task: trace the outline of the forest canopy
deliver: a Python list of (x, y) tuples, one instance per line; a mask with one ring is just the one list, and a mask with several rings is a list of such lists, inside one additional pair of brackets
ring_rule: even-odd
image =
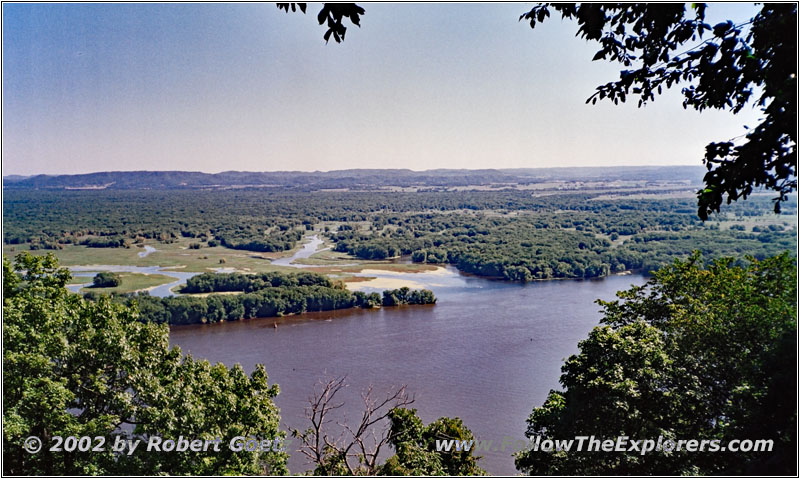
[(579, 346), (580, 352), (568, 358), (562, 368), (561, 391), (552, 390), (542, 405), (534, 408), (528, 420), (527, 437), (559, 439), (593, 435), (601, 439), (623, 436), (638, 440), (715, 439), (723, 446), (732, 440), (771, 440), (772, 451), (714, 452), (709, 448), (699, 451), (612, 452), (525, 451), (516, 457), (517, 468), (530, 475), (571, 474), (606, 475), (796, 475), (797, 367), (797, 284), (795, 260), (784, 255), (735, 267), (732, 259), (718, 259), (704, 269), (698, 254), (662, 269), (645, 285), (617, 293), (618, 301), (600, 302), (605, 317)]
[[(797, 188), (797, 70), (797, 3), (765, 3), (754, 17), (740, 22), (729, 20), (712, 25), (705, 22), (707, 5), (703, 3), (633, 3), (614, 4), (588, 3), (540, 3), (519, 16), (533, 28), (550, 17), (551, 11), (578, 24), (577, 36), (601, 46), (591, 60), (617, 62), (626, 68), (620, 71), (619, 80), (600, 85), (586, 102), (594, 104), (600, 99), (624, 103), (629, 96), (638, 100), (639, 108), (652, 101), (665, 90), (682, 84), (683, 106), (702, 111), (709, 108), (739, 112), (747, 105), (756, 105), (764, 114), (760, 124), (749, 129), (741, 141), (737, 138), (709, 143), (703, 160), (708, 170), (704, 178), (705, 187), (698, 192), (698, 216), (705, 221), (711, 212), (719, 212), (722, 204), (746, 198), (762, 187), (775, 192), (774, 210), (779, 213), (781, 206)], [(345, 18), (360, 28), (360, 18), (367, 12), (355, 3), (332, 4), (324, 3), (317, 20), (327, 28), (324, 37), (327, 43), (332, 34), (337, 43), (344, 41), (346, 31)], [(279, 9), (306, 12), (306, 3), (277, 3)]]
[[(746, 253), (761, 259), (794, 249), (797, 233), (790, 220), (796, 213), (796, 200), (792, 197), (777, 216), (769, 212), (770, 200), (762, 195), (729, 206), (725, 213), (703, 222), (696, 218), (694, 201), (689, 197), (642, 194), (642, 189), (651, 182), (641, 180), (635, 188), (611, 189), (602, 182), (594, 189), (584, 186), (580, 192), (568, 190), (539, 195), (526, 190), (470, 191), (365, 192), (355, 191), (306, 193), (289, 191), (237, 190), (205, 191), (201, 196), (187, 190), (157, 191), (80, 191), (8, 190), (4, 196), (4, 249), (7, 253), (25, 250), (81, 252), (88, 239), (122, 238), (129, 248), (178, 242), (205, 252), (211, 248), (217, 254), (203, 263), (208, 268), (219, 267), (218, 257), (232, 250), (230, 240), (242, 241), (233, 247), (246, 248), (249, 243), (260, 254), (265, 244), (275, 244), (277, 250), (295, 248), (302, 237), (316, 234), (331, 242), (334, 250), (367, 260), (385, 260), (404, 255), (419, 263), (452, 264), (464, 272), (522, 282), (555, 278), (593, 278), (630, 270), (648, 273), (678, 258), (687, 258), (695, 248), (709, 258), (726, 254), (743, 260)], [(686, 190), (686, 184), (669, 182), (671, 188)], [(56, 203), (63, 205), (56, 213), (49, 208)]]
[(255, 475), (285, 474), (287, 454), (280, 451), (211, 453), (198, 460), (196, 452), (146, 453), (142, 447), (130, 455), (113, 453), (110, 446), (92, 454), (51, 451), (49, 446), (32, 455), (21, 446), (27, 436), (36, 436), (49, 445), (56, 436), (103, 436), (112, 443), (118, 437), (128, 440), (145, 439), (152, 434), (168, 437), (191, 434), (199, 438), (232, 437), (254, 430), (272, 438), (286, 437), (279, 429), (280, 416), (273, 400), (280, 390), (269, 382), (263, 365), (258, 365), (249, 376), (240, 365), (229, 367), (184, 355), (178, 347), (170, 347), (167, 326), (140, 321), (136, 307), (116, 304), (104, 296), (92, 302), (64, 288), (71, 275), (51, 255), (38, 257), (22, 253), (13, 265), (4, 257), (3, 266), (3, 474), (18, 475), (218, 475), (222, 474)]

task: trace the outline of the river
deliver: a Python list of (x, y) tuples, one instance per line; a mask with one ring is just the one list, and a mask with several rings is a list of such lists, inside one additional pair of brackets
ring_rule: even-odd
[[(73, 277), (93, 277), (100, 271), (137, 273), (144, 274), (158, 274), (173, 277), (175, 280), (171, 282), (151, 288), (148, 292), (151, 296), (162, 297), (170, 296), (174, 295), (173, 288), (185, 284), (188, 279), (200, 273), (194, 272), (181, 272), (169, 267), (151, 266), (147, 267), (126, 265), (92, 265), (88, 266), (73, 266), (69, 267)], [(67, 289), (76, 293), (89, 285), (85, 284), (72, 284), (67, 286)]]
[[(496, 281), (461, 274), (452, 266), (425, 273), (361, 273), (385, 279), (410, 279), (418, 287), (429, 287), (439, 299), (436, 305), (315, 313), (278, 319), (260, 319), (213, 324), (171, 327), (171, 343), (194, 355), (231, 366), (239, 362), (249, 373), (257, 363), (265, 363), (271, 382), (279, 383), (281, 391), (275, 402), (281, 409), (283, 428), (307, 428), (302, 412), (315, 384), (323, 377), (346, 375), (350, 385), (341, 397), (347, 403), (341, 411), (354, 422), (360, 411), (360, 393), (371, 384), (378, 393), (404, 384), (416, 397), (413, 406), (426, 424), (441, 416), (460, 417), (480, 440), (493, 440), (498, 447), (505, 437), (524, 440), (525, 421), (532, 408), (541, 404), (550, 390), (559, 387), (558, 380), (563, 359), (577, 351), (577, 344), (601, 319), (595, 299), (613, 299), (616, 291), (645, 283), (641, 275), (615, 276), (599, 280), (552, 281), (521, 284)], [(479, 464), (491, 474), (516, 475), (510, 449), (482, 452)], [(297, 474), (311, 468), (296, 451), (290, 457), (289, 468)], [(380, 290), (365, 283), (354, 283), (365, 291)]]
[(312, 255), (317, 252), (326, 250), (330, 248), (317, 249), (324, 243), (317, 235), (306, 237), (308, 240), (299, 250), (289, 257), (285, 257), (272, 260), (271, 264), (277, 266), (304, 267), (310, 267), (306, 265), (294, 264), (296, 260), (309, 258)]

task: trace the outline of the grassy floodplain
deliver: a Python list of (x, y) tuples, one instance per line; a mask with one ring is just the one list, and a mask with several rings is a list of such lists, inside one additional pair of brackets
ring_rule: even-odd
[(157, 274), (127, 273), (118, 273), (122, 283), (117, 287), (98, 288), (90, 286), (93, 280), (93, 277), (74, 276), (70, 283), (73, 284), (87, 284), (87, 287), (81, 288), (80, 292), (85, 293), (89, 292), (111, 294), (131, 293), (135, 292), (146, 291), (155, 287), (175, 281), (176, 279), (165, 275)]
[[(782, 215), (771, 214), (771, 196), (755, 194), (746, 202), (731, 205), (704, 223), (697, 218), (692, 186), (676, 181), (659, 197), (661, 183), (653, 182), (655, 189), (643, 194), (642, 183), (607, 182), (592, 190), (592, 184), (573, 180), (534, 190), (514, 189), (417, 189), (413, 192), (353, 191), (174, 190), (170, 191), (114, 190), (79, 191), (8, 190), (4, 199), (4, 256), (30, 250), (34, 256), (53, 252), (64, 266), (110, 265), (173, 268), (185, 272), (246, 272), (292, 271), (297, 268), (272, 263), (275, 259), (291, 257), (315, 234), (322, 242), (315, 254), (296, 260), (293, 265), (349, 282), (365, 280), (353, 275), (366, 269), (401, 273), (433, 270), (446, 262), (465, 272), (517, 281), (605, 276), (630, 269), (648, 272), (699, 249), (709, 258), (724, 255), (765, 257), (791, 248), (796, 240), (796, 201), (788, 202)], [(53, 203), (64, 205), (57, 214), (46, 213)], [(117, 247), (98, 247), (107, 243)]]
[[(257, 273), (273, 271), (292, 272), (298, 268), (273, 265), (272, 260), (292, 256), (306, 241), (300, 242), (292, 249), (284, 252), (254, 252), (230, 249), (221, 246), (192, 249), (188, 246), (196, 241), (189, 238), (178, 238), (168, 242), (151, 240), (126, 248), (92, 248), (82, 245), (64, 245), (60, 250), (30, 250), (28, 245), (3, 245), (3, 255), (11, 258), (23, 250), (35, 255), (55, 254), (62, 266), (78, 266), (105, 265), (174, 268), (180, 271), (200, 273), (214, 271)], [(434, 266), (423, 264), (408, 264), (389, 261), (371, 261), (359, 259), (347, 254), (324, 249), (309, 257), (295, 261), (298, 266), (310, 266), (307, 270), (326, 274), (346, 282), (366, 281), (370, 278), (351, 276), (365, 269), (373, 269), (400, 272), (418, 272), (435, 270)], [(83, 288), (83, 292), (91, 291), (113, 293), (122, 293), (139, 291), (175, 280), (167, 276), (123, 273), (123, 284), (116, 288)], [(91, 283), (91, 277), (73, 277), (70, 284)], [(140, 257), (145, 245), (153, 247), (156, 251)], [(331, 244), (325, 244), (323, 248), (329, 248)]]
[[(290, 257), (300, 248), (300, 244), (291, 250), (281, 253), (258, 253), (232, 250), (222, 247), (211, 247), (198, 250), (189, 249), (190, 239), (179, 239), (172, 243), (149, 242), (143, 243), (158, 250), (142, 258), (137, 254), (145, 250), (141, 247), (121, 248), (91, 248), (80, 245), (66, 245), (60, 250), (29, 250), (24, 247), (4, 245), (3, 256), (13, 257), (21, 251), (27, 251), (34, 255), (55, 254), (62, 266), (112, 265), (117, 266), (159, 266), (185, 272), (195, 272), (200, 273), (214, 271), (257, 273), (273, 271), (293, 272), (298, 268), (270, 264), (272, 260), (283, 257)], [(430, 271), (438, 269), (433, 265), (397, 263), (392, 261), (372, 261), (362, 260), (343, 253), (322, 250), (308, 258), (298, 260), (295, 264), (311, 266), (305, 269), (327, 275), (348, 284), (369, 281), (375, 278), (352, 275), (365, 269), (408, 273)], [(157, 274), (119, 273), (122, 278), (122, 285), (112, 288), (90, 288), (93, 277), (75, 276), (70, 280), (70, 285), (87, 284), (80, 292), (85, 293), (89, 292), (114, 294), (139, 292), (174, 281), (173, 277)], [(392, 287), (413, 286), (396, 279)], [(226, 263), (220, 263), (220, 259), (224, 259)]]

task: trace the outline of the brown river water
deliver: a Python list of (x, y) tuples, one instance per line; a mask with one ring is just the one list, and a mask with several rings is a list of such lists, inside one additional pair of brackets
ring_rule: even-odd
[[(492, 440), (496, 450), (481, 451), (479, 464), (491, 474), (516, 475), (510, 442), (502, 451), (502, 441), (524, 441), (525, 421), (534, 406), (540, 406), (550, 390), (559, 388), (560, 368), (564, 359), (578, 350), (577, 345), (601, 319), (596, 299), (613, 299), (616, 291), (646, 282), (641, 275), (614, 276), (597, 280), (567, 280), (517, 284), (463, 275), (451, 266), (427, 273), (403, 273), (379, 275), (382, 280), (407, 280), (433, 290), (439, 300), (435, 306), (416, 306), (306, 314), (277, 320), (268, 318), (204, 325), (176, 326), (171, 329), (171, 342), (196, 357), (231, 366), (239, 362), (249, 373), (257, 363), (264, 363), (271, 381), (279, 384), (281, 392), (277, 399), (284, 429), (308, 427), (303, 411), (316, 383), (322, 378), (346, 375), (349, 385), (340, 398), (346, 402), (341, 419), (355, 421), (361, 410), (360, 393), (371, 384), (380, 393), (405, 384), (416, 399), (413, 406), (426, 424), (442, 416), (460, 417), (480, 440)], [(300, 473), (311, 468), (290, 442), (290, 471)], [(353, 285), (372, 292), (367, 282)]]

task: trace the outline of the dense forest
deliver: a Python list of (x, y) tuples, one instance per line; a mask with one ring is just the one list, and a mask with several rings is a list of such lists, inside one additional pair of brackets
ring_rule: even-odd
[[(621, 433), (648, 440), (698, 437), (718, 440), (770, 438), (775, 448), (769, 452), (714, 453), (710, 451), (642, 454), (632, 450), (611, 453), (522, 451), (516, 455), (516, 467), (525, 474), (637, 474), (641, 475), (791, 473), (796, 469), (796, 261), (786, 255), (738, 267), (730, 260), (717, 260), (709, 268), (701, 268), (698, 255), (663, 269), (646, 285), (618, 294), (619, 301), (599, 302), (604, 311), (603, 325), (594, 329), (562, 367), (562, 391), (551, 391), (543, 406), (534, 408), (527, 422), (527, 436), (554, 439), (584, 435), (590, 423), (600, 438), (616, 437)], [(109, 440), (145, 438), (154, 434), (172, 438), (190, 431), (210, 431), (227, 438), (246, 430), (264, 431), (271, 438), (284, 438), (280, 414), (273, 401), (280, 389), (269, 382), (264, 365), (257, 365), (249, 376), (238, 364), (230, 368), (184, 355), (179, 348), (170, 348), (167, 327), (142, 320), (140, 310), (102, 296), (92, 301), (65, 289), (70, 273), (59, 268), (54, 256), (19, 255), (14, 266), (3, 258), (4, 412), (4, 472), (13, 475), (165, 474), (212, 475), (227, 472), (256, 475), (287, 474), (285, 451), (198, 455), (189, 452), (116, 454), (109, 447), (96, 454), (74, 454), (70, 461), (48, 448), (32, 455), (19, 446), (28, 436), (108, 436)], [(472, 451), (440, 452), (434, 446), (437, 438), (473, 441), (472, 432), (457, 418), (441, 418), (425, 426), (413, 410), (368, 400), (366, 412), (381, 416), (387, 408), (391, 429), (388, 438), (395, 453), (382, 464), (363, 458), (358, 470), (377, 475), (482, 475)], [(335, 446), (317, 450), (313, 474), (352, 474), (352, 467)], [(325, 279), (304, 275), (288, 278), (268, 274), (251, 282), (286, 284), (307, 284), (301, 288), (325, 287)], [(250, 285), (250, 279), (232, 276), (219, 280), (200, 276), (190, 288), (211, 289)], [(312, 405), (335, 406), (332, 395), (321, 394)], [(314, 428), (297, 432), (305, 444), (314, 444)], [(75, 415), (76, 405), (92, 405)]]
[[(658, 271), (646, 285), (619, 292), (615, 301), (597, 301), (603, 312), (601, 323), (578, 346), (580, 352), (565, 359), (560, 380), (562, 390), (551, 390), (545, 400), (530, 412), (526, 436), (535, 440), (569, 438), (590, 433), (601, 439), (623, 435), (651, 443), (636, 450), (617, 449), (606, 453), (573, 450), (569, 452), (527, 450), (516, 454), (517, 469), (528, 475), (628, 475), (637, 476), (670, 475), (796, 475), (797, 462), (797, 355), (797, 261), (787, 254), (738, 266), (729, 258), (717, 259), (704, 267), (697, 253), (685, 261), (678, 261)], [(675, 441), (686, 438), (713, 439), (719, 442), (717, 448), (675, 447)], [(733, 449), (734, 441), (769, 439), (769, 450)], [(663, 449), (657, 450), (655, 443), (664, 440)]]
[[(749, 425), (790, 423), (775, 391), (793, 390), (791, 386), (764, 384), (774, 366), (771, 362), (796, 346), (788, 341), (743, 369), (736, 366), (744, 349), (763, 348), (767, 342), (748, 334), (749, 322), (740, 323), (731, 312), (748, 311), (748, 318), (795, 317), (789, 290), (774, 308), (760, 299), (794, 283), (770, 276), (795, 264), (797, 200), (785, 204), (781, 215), (770, 214), (772, 203), (768, 196), (755, 196), (727, 207), (724, 214), (704, 222), (697, 219), (695, 198), (666, 195), (658, 197), (648, 188), (555, 189), (543, 192), (508, 188), (479, 191), (330, 191), (300, 192), (283, 189), (177, 190), (52, 190), (8, 189), (3, 197), (5, 255), (67, 249), (92, 253), (91, 248), (121, 249), (178, 242), (186, 251), (207, 248), (253, 251), (259, 262), (273, 257), (262, 253), (293, 249), (309, 233), (323, 237), (336, 250), (364, 259), (384, 260), (401, 256), (418, 263), (451, 264), (465, 272), (517, 281), (595, 277), (631, 270), (658, 270), (678, 259), (691, 258), (693, 271), (668, 269), (654, 280), (679, 285), (690, 279), (688, 286), (701, 288), (702, 296), (690, 290), (686, 298), (702, 298), (699, 311), (719, 298), (719, 318), (733, 318), (736, 334), (712, 334), (687, 342), (696, 358), (711, 350), (727, 361), (721, 369), (706, 368), (693, 376), (698, 383), (688, 394), (676, 390), (675, 398), (712, 389), (723, 380), (717, 372), (734, 371), (739, 390), (755, 389), (745, 397), (749, 408), (717, 408), (730, 399), (722, 389), (709, 399), (669, 402), (670, 420), (691, 422), (699, 409)], [(29, 270), (23, 281), (35, 288), (11, 285), (4, 306), (20, 318), (7, 323), (23, 330), (48, 315), (38, 313), (29, 321), (31, 305), (45, 305), (49, 315), (60, 317), (49, 301), (36, 302), (41, 289), (76, 308), (70, 313), (103, 325), (109, 311), (134, 319), (143, 328), (157, 325), (203, 323), (338, 309), (436, 303), (432, 291), (403, 288), (377, 293), (349, 292), (338, 280), (308, 272), (204, 273), (189, 279), (180, 296), (161, 298), (146, 295), (64, 294), (65, 273), (55, 273), (52, 259), (23, 257), (17, 270)], [(602, 404), (601, 411), (586, 407), (581, 398), (599, 395), (591, 391), (579, 397), (585, 385), (567, 374), (560, 409), (551, 400), (532, 412), (528, 434), (542, 435), (541, 426), (569, 432), (577, 412), (602, 418), (617, 415), (619, 403)], [(443, 456), (433, 450), (418, 419), (399, 417), (403, 424), (413, 423), (414, 436), (383, 466), (386, 473), (460, 473), (461, 469), (442, 468)], [(741, 272), (751, 263), (747, 256), (761, 260), (788, 250), (781, 260), (767, 260), (763, 280), (770, 282), (764, 295), (751, 297), (750, 283), (739, 285), (739, 273), (720, 275), (724, 280), (706, 286), (704, 267)], [(683, 459), (663, 464), (624, 454), (638, 472), (685, 473)], [(584, 342), (579, 360), (602, 362), (616, 339), (615, 332), (590, 338), (601, 346), (590, 350)], [(542, 461), (519, 455), (516, 466), (524, 472), (539, 473), (570, 470), (557, 459)], [(173, 464), (150, 465), (140, 471), (199, 472), (229, 470), (186, 462), (187, 470)], [(711, 462), (700, 471), (716, 472), (751, 462), (752, 456), (737, 456), (729, 461)], [(689, 356), (678, 342), (655, 356), (675, 358), (674, 365)], [(619, 334), (647, 332), (649, 339), (663, 338), (663, 333), (634, 324)], [(643, 297), (640, 302), (668, 314), (672, 303)], [(794, 440), (789, 432), (780, 438), (778, 457), (783, 458)], [(258, 369), (248, 381), (261, 392), (267, 377)], [(36, 471), (26, 455), (14, 457), (13, 467)], [(153, 342), (126, 319), (133, 341)], [(188, 359), (185, 368), (197, 368), (199, 377), (209, 377), (205, 365)], [(10, 383), (15, 405), (22, 404), (24, 388)], [(664, 372), (666, 380), (682, 385), (683, 376), (670, 369)], [(109, 330), (108, 347), (115, 351), (120, 339)], [(633, 361), (628, 375), (637, 381), (640, 363)], [(603, 463), (595, 472), (617, 471), (615, 463)], [(56, 287), (38, 286), (41, 277), (52, 277)], [(275, 458), (271, 471), (286, 470), (281, 458)], [(477, 474), (473, 458), (467, 456), (466, 470)], [(187, 400), (175, 392), (175, 407), (182, 408)], [(780, 337), (795, 334), (789, 320)], [(737, 289), (716, 297), (726, 283)], [(646, 310), (633, 303), (625, 314)], [(207, 403), (201, 398), (192, 408), (200, 411)], [(167, 398), (165, 394), (150, 399), (155, 405)], [(244, 376), (236, 369), (217, 374)], [(721, 256), (733, 257), (725, 263), (712, 263)], [(70, 471), (91, 471), (78, 463)], [(668, 331), (683, 342), (684, 332)], [(573, 470), (584, 470), (578, 456)], [(722, 429), (733, 437), (740, 429)], [(756, 331), (771, 331), (757, 323)], [(277, 421), (277, 413), (262, 420)], [(9, 338), (18, 333), (4, 329)], [(702, 260), (691, 252), (703, 252)], [(24, 417), (33, 424), (41, 420)]]
[(725, 214), (704, 223), (697, 218), (695, 199), (645, 196), (638, 189), (591, 192), (562, 191), (539, 195), (526, 191), (508, 189), (499, 191), (331, 192), (302, 193), (283, 190), (244, 189), (203, 191), (202, 196), (190, 191), (70, 191), (8, 190), (4, 198), (4, 243), (18, 250), (61, 249), (69, 245), (82, 245), (88, 248), (123, 248), (154, 241), (167, 243), (188, 237), (194, 248), (219, 246), (257, 252), (275, 252), (293, 249), (304, 236), (314, 230), (327, 236), (337, 250), (362, 259), (379, 260), (406, 255), (415, 262), (452, 264), (467, 273), (519, 281), (555, 278), (592, 278), (628, 270), (649, 272), (699, 249), (707, 258), (727, 255), (742, 259), (748, 254), (760, 259), (794, 249), (797, 230), (776, 219), (796, 215), (796, 200), (785, 204), (783, 214), (769, 223), (754, 222), (771, 209), (771, 200), (763, 195), (728, 207)]
[[(258, 318), (275, 317), (308, 312), (337, 310), (351, 308), (371, 308), (390, 306), (435, 304), (436, 298), (430, 290), (411, 290), (405, 287), (398, 289), (384, 291), (382, 295), (376, 293), (352, 292), (346, 289), (343, 283), (334, 281), (323, 275), (312, 273), (287, 273), (272, 272), (260, 274), (221, 273), (206, 273), (188, 279), (181, 292), (185, 295), (160, 298), (142, 294), (130, 294), (116, 295), (114, 299), (129, 306), (138, 305), (139, 317), (142, 321), (160, 324), (192, 324)], [(227, 293), (236, 292), (242, 294), (211, 294), (200, 296), (190, 295), (200, 293)], [(89, 292), (87, 298), (97, 300), (102, 296)]]
[[(747, 437), (747, 428), (761, 426), (759, 438), (771, 427), (781, 427), (775, 469), (782, 472), (791, 461), (794, 399), (784, 401), (782, 392), (797, 389), (773, 373), (796, 348), (796, 295), (794, 291), (797, 201), (785, 202), (782, 215), (771, 214), (772, 198), (758, 195), (727, 207), (725, 213), (705, 222), (698, 220), (694, 197), (652, 194), (651, 186), (631, 188), (565, 188), (541, 192), (513, 188), (463, 191), (293, 191), (285, 189), (175, 190), (57, 190), (9, 189), (4, 192), (4, 255), (66, 250), (115, 252), (136, 246), (178, 243), (190, 255), (204, 254), (193, 249), (245, 250), (264, 262), (273, 256), (261, 254), (292, 249), (309, 233), (323, 237), (336, 251), (375, 261), (403, 256), (417, 263), (452, 264), (464, 272), (516, 281), (596, 277), (631, 270), (662, 270), (649, 285), (668, 284), (661, 297), (641, 297), (647, 289), (624, 293), (629, 303), (604, 307), (613, 330), (596, 330), (564, 372), (564, 392), (556, 392), (528, 418), (529, 434), (550, 437), (544, 429), (574, 435), (574, 418), (614, 428), (629, 416), (629, 404), (641, 406), (641, 417), (669, 417), (640, 437), (656, 436), (672, 424), (717, 424), (703, 436)], [(182, 395), (188, 371), (196, 371), (197, 391), (217, 391), (215, 383), (204, 383), (212, 366), (157, 349), (168, 344), (165, 333), (156, 345), (153, 338), (156, 325), (203, 323), (338, 309), (436, 303), (432, 291), (403, 288), (376, 293), (350, 292), (338, 280), (308, 272), (204, 273), (189, 279), (180, 296), (160, 298), (142, 294), (66, 294), (67, 271), (56, 272), (55, 259), (22, 255), (15, 274), (5, 262), (10, 284), (4, 291), (4, 335), (21, 345), (8, 348), (9, 366), (22, 374), (59, 377), (62, 372), (36, 369), (43, 363), (24, 338), (67, 334), (81, 351), (108, 350), (98, 364), (120, 359), (119, 348), (151, 355), (170, 354), (168, 361), (147, 359), (147, 364), (167, 364), (182, 382), (167, 394), (157, 391), (146, 400), (164, 409), (202, 411), (216, 400)], [(471, 455), (462, 469), (443, 467), (446, 457), (435, 452), (420, 420), (398, 415), (398, 427), (414, 426), (408, 439), (382, 467), (387, 474), (479, 472)], [(660, 463), (655, 455), (621, 454), (599, 463), (594, 472), (687, 473), (745, 470), (757, 456), (712, 456), (697, 469), (685, 470), (686, 456)], [(632, 397), (620, 403), (596, 384), (606, 384), (618, 391), (619, 378), (585, 381), (584, 371), (605, 373), (609, 351), (623, 355), (613, 361), (625, 366), (623, 382), (641, 384), (641, 359), (659, 361), (653, 403)], [(534, 458), (518, 454), (517, 467), (525, 473), (586, 472), (583, 455), (566, 464), (560, 457)], [(247, 398), (260, 391), (261, 410), (268, 411), (274, 393), (266, 394), (266, 374), (260, 368), (248, 379), (240, 369), (219, 370), (214, 374), (228, 385), (234, 375), (245, 387), (238, 393)], [(128, 471), (205, 473), (231, 470), (226, 464), (164, 463), (125, 464)], [(37, 425), (51, 423), (49, 413), (29, 415), (22, 408), (28, 383), (5, 383), (15, 420)], [(8, 470), (45, 471), (33, 455), (13, 455)], [(709, 351), (720, 360), (684, 375), (684, 369), (668, 366), (703, 357)], [(64, 470), (79, 474), (113, 470), (78, 461)], [(151, 387), (151, 377), (134, 375), (117, 390)], [(686, 327), (685, 317), (723, 321), (708, 328)], [(168, 430), (169, 416), (155, 418), (140, 431)], [(277, 429), (279, 414), (271, 412), (252, 421)], [(58, 353), (77, 365), (91, 359), (68, 350)], [(274, 457), (269, 471), (285, 472), (285, 458)], [(253, 460), (235, 471), (256, 473), (259, 458)], [(742, 367), (741, 351), (762, 351)], [(68, 406), (59, 405), (52, 410), (72, 421)], [(631, 347), (653, 341), (657, 348), (641, 352)], [(735, 394), (717, 385), (735, 379)], [(324, 464), (338, 467), (336, 458), (326, 457)], [(766, 262), (755, 270), (749, 257)], [(667, 319), (651, 318), (649, 310), (664, 314)], [(684, 316), (681, 309), (688, 300), (691, 315)], [(83, 383), (68, 386), (84, 395)], [(735, 428), (715, 418), (733, 418)], [(131, 371), (141, 371), (134, 357)], [(765, 259), (788, 250), (780, 259)], [(677, 385), (664, 394), (664, 384)], [(639, 322), (640, 311), (650, 323)], [(612, 398), (597, 404), (596, 397)], [(745, 271), (755, 272), (745, 282)]]
[(374, 222), (369, 231), (344, 230), (331, 235), (336, 244), (336, 250), (349, 253), (364, 259), (384, 259), (392, 256), (410, 254), (414, 262), (447, 263), (455, 265), (464, 272), (516, 281), (556, 278), (590, 278), (633, 269), (648, 272), (654, 270), (678, 257), (686, 257), (696, 249), (709, 256), (750, 254), (761, 259), (793, 247), (794, 235), (780, 228), (752, 233), (734, 229), (722, 231), (712, 225), (702, 225), (690, 215), (675, 213), (632, 213), (623, 208), (609, 206), (602, 213), (574, 211), (505, 217), (477, 215), (418, 214)]

